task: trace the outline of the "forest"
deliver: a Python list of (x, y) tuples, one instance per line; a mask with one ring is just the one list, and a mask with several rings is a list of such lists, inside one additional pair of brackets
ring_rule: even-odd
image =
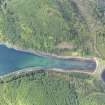
[(6, 77), (6, 78), (2, 80), (1, 78), (0, 83), (0, 105), (50, 105), (48, 104), (53, 105), (105, 105), (105, 99), (104, 101), (105, 93), (105, 85), (102, 80), (97, 80), (96, 78), (92, 76), (87, 74), (73, 73), (63, 73), (51, 71), (50, 72), (46, 71), (36, 71), (38, 72), (25, 73), (27, 74)]
[[(100, 31), (102, 35), (103, 34), (105, 33), (104, 30), (104, 7), (101, 6), (101, 8), (100, 8), (100, 4), (97, 4), (96, 0), (86, 0), (88, 1), (80, 0), (76, 1), (76, 0), (37, 0), (39, 1), (31, 0), (27, 0), (27, 2), (24, 0), (19, 1), (15, 0), (0, 0), (0, 39), (3, 43), (8, 42), (19, 47), (27, 49), (31, 49), (41, 51), (59, 54), (65, 54), (72, 55), (75, 51), (77, 55), (82, 56), (91, 56), (95, 55), (96, 56), (100, 56), (103, 58), (105, 58), (103, 55), (105, 52), (103, 48), (103, 52), (100, 48), (105, 46), (103, 39), (101, 42), (101, 40)], [(69, 48), (63, 47), (65, 48), (60, 48), (56, 47), (60, 44), (62, 45), (63, 42), (66, 42), (69, 46), (73, 46)], [(99, 50), (100, 54), (96, 52)], [(102, 43), (99, 46), (98, 43)]]
[(97, 59), (102, 59), (98, 63), (99, 67), (96, 72), (92, 74), (76, 73), (71, 72), (67, 73), (56, 72), (49, 70), (50, 71), (32, 72), (24, 73), (20, 75), (14, 75), (8, 76), (4, 78), (0, 76), (0, 105), (105, 105), (105, 82), (101, 78), (101, 74), (99, 77), (100, 72), (102, 69), (101, 65), (99, 65), (103, 59), (102, 66), (105, 65), (105, 4), (103, 0), (0, 0), (0, 43), (8, 43), (18, 48), (25, 49), (31, 49), (35, 51), (39, 51), (57, 54), (59, 55), (89, 57), (97, 57)]

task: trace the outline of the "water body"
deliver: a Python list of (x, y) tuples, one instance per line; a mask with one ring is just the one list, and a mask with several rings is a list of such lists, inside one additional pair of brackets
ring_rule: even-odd
[(105, 70), (104, 70), (101, 75), (103, 81), (105, 81)]
[(54, 68), (66, 70), (80, 70), (85, 71), (89, 70), (89, 72), (91, 72), (95, 70), (96, 68), (96, 62), (91, 60), (80, 60), (75, 58), (67, 59), (58, 58), (47, 56), (41, 56), (26, 52), (13, 49), (14, 48), (9, 48), (4, 45), (0, 45), (0, 75), (2, 75), (17, 71), (24, 68), (31, 67), (48, 68), (46, 69), (50, 68)]

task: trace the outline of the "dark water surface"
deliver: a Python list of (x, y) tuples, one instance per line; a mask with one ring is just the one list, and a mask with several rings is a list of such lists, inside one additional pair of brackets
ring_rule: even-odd
[(105, 80), (105, 71), (104, 69), (101, 75), (101, 76), (104, 82)]
[(53, 57), (49, 57), (41, 56), (26, 52), (13, 49), (14, 48), (8, 48), (4, 45), (0, 45), (0, 75), (8, 74), (9, 73), (20, 70), (21, 69), (29, 67), (33, 67), (50, 68), (54, 68), (66, 70), (82, 70), (84, 71), (89, 70), (89, 72), (91, 72), (95, 70), (96, 68), (96, 62), (95, 62), (91, 60), (80, 60), (75, 58), (67, 59), (62, 59)]

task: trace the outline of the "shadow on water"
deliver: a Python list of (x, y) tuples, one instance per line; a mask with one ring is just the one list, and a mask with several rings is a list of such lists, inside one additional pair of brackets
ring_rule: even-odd
[(105, 82), (105, 69), (104, 69), (101, 75), (102, 80)]

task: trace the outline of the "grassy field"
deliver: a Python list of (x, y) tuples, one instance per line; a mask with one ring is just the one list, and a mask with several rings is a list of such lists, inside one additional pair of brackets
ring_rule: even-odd
[(105, 105), (104, 96), (105, 98), (105, 84), (100, 80), (94, 78), (94, 76), (91, 76), (87, 74), (75, 73), (63, 73), (48, 71), (50, 72), (44, 71), (40, 71), (42, 72), (35, 72), (18, 76), (13, 76), (5, 78), (4, 79), (0, 81), (0, 105)]

